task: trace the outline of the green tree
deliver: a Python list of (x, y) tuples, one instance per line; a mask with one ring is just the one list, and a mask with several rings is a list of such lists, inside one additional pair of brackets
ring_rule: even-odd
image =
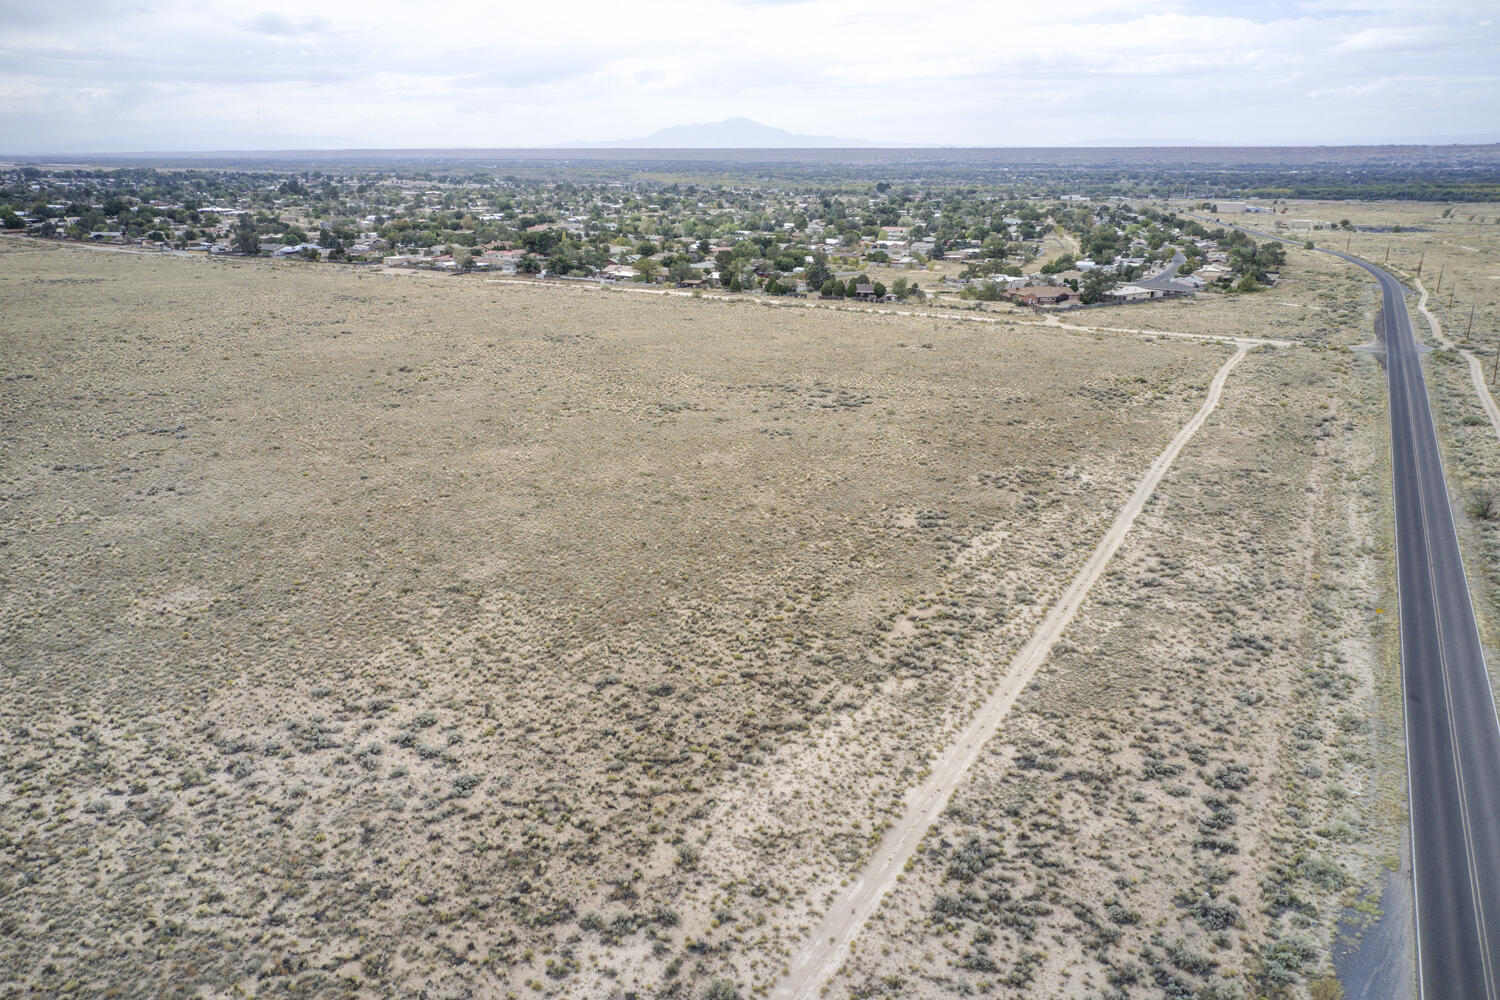
[(805, 266), (805, 279), (810, 287), (821, 288), (832, 276), (832, 272), (829, 267), (827, 255), (820, 252), (812, 254), (813, 260)]
[(883, 300), (887, 293), (886, 287), (881, 281), (876, 281), (873, 286), (874, 294), (877, 300)]
[(247, 255), (257, 255), (260, 250), (260, 238), (254, 222), (253, 222), (248, 215), (240, 217), (240, 221), (236, 228), (231, 245), (236, 252)]
[(1100, 268), (1096, 268), (1087, 273), (1079, 285), (1080, 301), (1085, 304), (1092, 304), (1102, 301), (1105, 295), (1120, 283), (1118, 277)]
[(836, 279), (830, 277), (822, 283), (819, 290), (822, 297), (827, 298), (832, 298), (837, 297), (840, 293), (839, 288), (839, 284)]
[(893, 281), (891, 290), (898, 300), (904, 301), (909, 296), (909, 286), (908, 279), (904, 276), (898, 276)]

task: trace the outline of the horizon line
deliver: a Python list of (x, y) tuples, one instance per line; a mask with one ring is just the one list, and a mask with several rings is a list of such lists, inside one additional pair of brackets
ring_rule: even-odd
[(818, 152), (939, 151), (1126, 149), (1204, 149), (1208, 150), (1281, 149), (1439, 148), (1500, 146), (1500, 139), (1485, 141), (1420, 142), (1395, 140), (1378, 142), (1182, 143), (1137, 142), (1133, 143), (1078, 142), (1052, 145), (920, 144), (907, 143), (850, 145), (784, 146), (638, 146), (561, 144), (557, 145), (485, 146), (325, 146), (247, 148), (45, 151), (19, 152), (0, 150), (0, 157), (9, 160), (69, 157), (76, 158), (96, 157), (311, 153), (540, 152), (629, 154), (635, 152)]

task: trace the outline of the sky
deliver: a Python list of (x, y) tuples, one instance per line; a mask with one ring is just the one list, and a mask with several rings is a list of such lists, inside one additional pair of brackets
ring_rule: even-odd
[(1248, 145), (1368, 143), (1386, 141), (1500, 141), (1500, 7), (1491, 0), (1267, 0), (1260, 2), (1077, 0), (1056, 4), (987, 0), (691, 0), (359, 2), (276, 3), (214, 0), (0, 0), (0, 153), (339, 148), (521, 147), (630, 138), (671, 126), (742, 116), (789, 131), (902, 144), (990, 146), (1193, 142)]

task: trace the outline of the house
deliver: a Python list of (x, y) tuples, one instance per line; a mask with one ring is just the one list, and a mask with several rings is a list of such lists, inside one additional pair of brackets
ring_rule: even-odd
[(1104, 294), (1105, 299), (1112, 303), (1126, 303), (1140, 301), (1146, 301), (1156, 297), (1152, 290), (1135, 285), (1126, 284), (1117, 287)]
[(859, 301), (868, 302), (872, 302), (876, 300), (874, 285), (870, 283), (857, 283), (854, 297)]
[(1077, 295), (1067, 286), (1045, 286), (1029, 285), (1012, 290), (1006, 294), (1013, 302), (1031, 306), (1046, 306), (1057, 305), (1072, 300)]
[(273, 251), (274, 256), (279, 257), (286, 257), (310, 250), (321, 255), (321, 248), (318, 244), (312, 243), (299, 243), (295, 245), (282, 246)]

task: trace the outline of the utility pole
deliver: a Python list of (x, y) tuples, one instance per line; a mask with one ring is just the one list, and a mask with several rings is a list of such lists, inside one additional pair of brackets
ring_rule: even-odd
[(1468, 328), (1466, 332), (1466, 340), (1472, 331), (1472, 327), (1474, 316), (1474, 311), (1475, 307), (1471, 305), (1471, 314), (1469, 319)]
[(1434, 295), (1440, 292), (1442, 278), (1445, 270), (1445, 265), (1440, 265), (1440, 272), (1435, 286)]
[(1385, 254), (1385, 261), (1388, 262), (1391, 245), (1390, 240), (1388, 243), (1387, 250)]
[(1423, 263), (1425, 259), (1425, 249), (1419, 257), (1419, 262), (1416, 269), (1416, 274), (1419, 279), (1420, 277)]
[(1447, 307), (1450, 311), (1451, 310), (1453, 303), (1455, 291), (1455, 286), (1450, 286), (1450, 300)]
[(1349, 250), (1350, 246), (1350, 241), (1352, 237), (1346, 235), (1346, 254)]

